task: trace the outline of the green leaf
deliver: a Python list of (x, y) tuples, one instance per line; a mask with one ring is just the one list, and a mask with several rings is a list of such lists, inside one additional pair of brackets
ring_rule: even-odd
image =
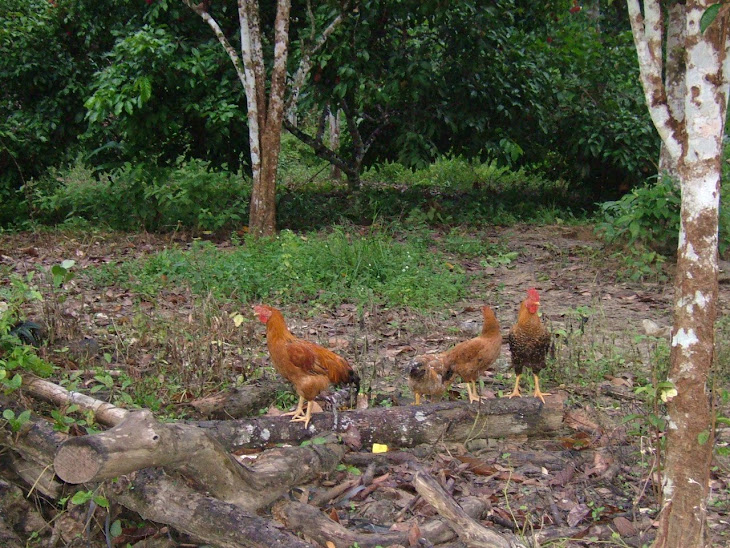
[(110, 533), (113, 538), (119, 537), (122, 533), (122, 528), (120, 520), (115, 520), (111, 525), (110, 529)]
[(61, 267), (67, 270), (71, 269), (75, 264), (75, 260), (72, 260), (68, 259), (61, 262)]
[(15, 415), (13, 411), (10, 409), (5, 409), (2, 414), (3, 418), (9, 421), (15, 419)]
[(93, 498), (94, 502), (99, 506), (103, 508), (109, 508), (109, 503), (108, 501), (105, 497), (98, 495), (94, 497)]
[(710, 433), (708, 430), (704, 430), (698, 434), (698, 444), (702, 446), (706, 444), (709, 439)]
[(700, 27), (701, 33), (704, 33), (706, 29), (710, 26), (715, 19), (718, 14), (719, 10), (721, 6), (721, 3), (717, 3), (712, 5), (708, 7), (702, 15), (700, 21)]
[(85, 504), (92, 499), (93, 495), (92, 491), (77, 491), (71, 499), (71, 502), (76, 505), (81, 505)]

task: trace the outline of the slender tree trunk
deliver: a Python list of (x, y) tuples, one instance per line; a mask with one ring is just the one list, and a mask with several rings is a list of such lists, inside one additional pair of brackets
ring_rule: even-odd
[[(340, 126), (339, 111), (337, 108), (333, 113), (330, 107), (328, 116), (329, 132), (329, 148), (333, 151), (338, 151), (340, 144)], [(330, 177), (334, 180), (339, 180), (343, 174), (341, 170), (337, 165), (332, 165)]]
[[(667, 7), (666, 32), (666, 63), (664, 70), (665, 89), (667, 94), (667, 105), (672, 118), (680, 123), (684, 123), (684, 103), (686, 95), (685, 73), (686, 61), (685, 51), (686, 23), (686, 2), (670, 2)], [(671, 155), (662, 141), (660, 151), (658, 176), (668, 175), (675, 180), (679, 180), (678, 165), (678, 158)]]
[(668, 41), (667, 63), (682, 65), (666, 67), (666, 86), (678, 88), (668, 92), (662, 79), (662, 12), (659, 0), (645, 0), (642, 15), (638, 0), (628, 0), (629, 13), (640, 65), (642, 83), (651, 116), (662, 139), (665, 166), (675, 167), (681, 187), (681, 223), (679, 240), (669, 378), (677, 391), (668, 393), (667, 449), (663, 482), (663, 499), (655, 547), (684, 547), (707, 546), (706, 505), (709, 488), (709, 472), (713, 446), (711, 414), (707, 382), (713, 359), (717, 292), (718, 256), (717, 251), (722, 142), (728, 101), (727, 18), (723, 13), (704, 33), (700, 33), (700, 18), (712, 1), (688, 0), (686, 6), (670, 4), (669, 15), (670, 34)]

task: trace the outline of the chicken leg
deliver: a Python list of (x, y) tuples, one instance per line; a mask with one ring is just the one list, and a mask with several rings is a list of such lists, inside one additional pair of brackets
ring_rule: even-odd
[(534, 397), (536, 397), (540, 399), (543, 403), (545, 403), (544, 396), (548, 396), (552, 394), (548, 393), (544, 393), (540, 391), (539, 378), (537, 374), (533, 374), (535, 384)]
[(414, 394), (415, 400), (414, 405), (420, 405), (420, 393), (416, 392), (414, 392)]
[(478, 394), (475, 381), (467, 382), (467, 390), (469, 399), (469, 403), (480, 402), (480, 397)]
[(513, 397), (521, 397), (521, 395), (519, 385), (521, 374), (516, 375), (515, 385), (513, 391), (509, 394), (506, 396), (511, 399)]

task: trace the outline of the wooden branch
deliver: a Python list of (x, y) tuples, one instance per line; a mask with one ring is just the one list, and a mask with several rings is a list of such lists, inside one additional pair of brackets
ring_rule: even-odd
[(305, 429), (301, 423), (291, 423), (288, 417), (259, 417), (236, 421), (203, 421), (194, 423), (208, 431), (226, 448), (233, 451), (243, 448), (259, 448), (278, 443), (297, 443), (325, 432), (345, 433), (350, 427), (358, 430), (364, 447), (377, 443), (386, 444), (392, 447), (411, 447), (424, 443), (431, 444), (441, 441), (458, 442), (515, 435), (541, 435), (558, 430), (562, 424), (564, 397), (551, 396), (547, 398), (545, 406), (536, 398), (503, 399), (483, 400), (479, 406), (462, 402), (447, 402), (425, 405), (370, 409), (333, 413), (321, 413), (313, 415), (309, 428)]
[(417, 492), (444, 517), (450, 522), (453, 529), (464, 543), (470, 547), (479, 548), (525, 548), (525, 545), (512, 535), (500, 535), (484, 527), (467, 514), (456, 502), (438, 483), (435, 479), (424, 471), (418, 471), (413, 480), (413, 484)]
[(357, 171), (351, 166), (335, 152), (329, 149), (326, 145), (307, 134), (289, 121), (285, 119), (283, 123), (284, 128), (305, 144), (312, 148), (317, 156), (327, 161), (331, 164), (339, 168), (346, 173), (354, 173)]
[(222, 420), (242, 418), (257, 414), (263, 408), (267, 408), (272, 402), (274, 394), (278, 391), (289, 390), (291, 385), (281, 380), (268, 380), (262, 379), (241, 387), (222, 393), (188, 402), (202, 417)]
[(130, 476), (124, 476), (115, 482), (107, 484), (110, 496), (113, 500), (138, 513), (145, 519), (166, 524), (205, 543), (222, 548), (311, 548), (310, 544), (281, 529), (270, 520), (248, 513), (239, 507), (199, 493), (193, 490), (183, 482), (173, 480), (160, 470), (147, 469)]
[(8, 451), (6, 455), (0, 455), (0, 464), (9, 468), (29, 486), (32, 491), (36, 491), (40, 493), (44, 496), (54, 500), (60, 497), (62, 492), (63, 486), (60, 482), (56, 480), (53, 468), (51, 464), (44, 466), (32, 461), (27, 460), (19, 456), (13, 451)]
[[(276, 519), (285, 525), (289, 530), (296, 531), (324, 546), (329, 542), (333, 543), (337, 548), (348, 548), (356, 544), (362, 548), (369, 547), (399, 545), (408, 544), (408, 533), (404, 531), (390, 532), (377, 534), (373, 533), (356, 533), (333, 521), (325, 514), (312, 505), (289, 501), (283, 501), (274, 506), (272, 513)], [(419, 526), (422, 536), (435, 545), (453, 540), (456, 536), (447, 523), (437, 518)], [(487, 509), (487, 504), (473, 497), (464, 500), (464, 508), (468, 515), (474, 518), (480, 518)]]
[(126, 418), (128, 411), (78, 392), (70, 391), (56, 384), (28, 375), (23, 375), (23, 390), (33, 397), (62, 407), (74, 404), (85, 410), (92, 411), (98, 423), (110, 426), (114, 426)]
[[(54, 455), (58, 447), (69, 437), (65, 434), (55, 431), (49, 422), (32, 416), (29, 422), (24, 424), (20, 431), (16, 433), (11, 432), (8, 424), (4, 429), (0, 429), (0, 446), (4, 446), (10, 449), (7, 453), (7, 467), (11, 469), (30, 486), (45, 496), (56, 499), (62, 490), (62, 483), (56, 479), (52, 464)], [(15, 407), (4, 402), (1, 406), (9, 408)], [(15, 408), (16, 414), (20, 414), (20, 410)]]

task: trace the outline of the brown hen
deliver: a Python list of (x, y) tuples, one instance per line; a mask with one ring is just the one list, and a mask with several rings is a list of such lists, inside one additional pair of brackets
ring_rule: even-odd
[[(272, 362), (275, 368), (282, 376), (293, 384), (300, 399), (295, 410), (291, 413), (293, 422), (303, 421), (306, 429), (311, 419), (311, 401), (331, 384), (351, 383), (355, 385), (355, 392), (359, 391), (359, 377), (346, 360), (333, 352), (314, 343), (297, 338), (288, 329), (283, 316), (279, 310), (267, 305), (256, 305), (254, 310), (260, 321), (266, 325), (267, 333), (267, 345)], [(306, 401), (306, 412), (303, 410)]]

